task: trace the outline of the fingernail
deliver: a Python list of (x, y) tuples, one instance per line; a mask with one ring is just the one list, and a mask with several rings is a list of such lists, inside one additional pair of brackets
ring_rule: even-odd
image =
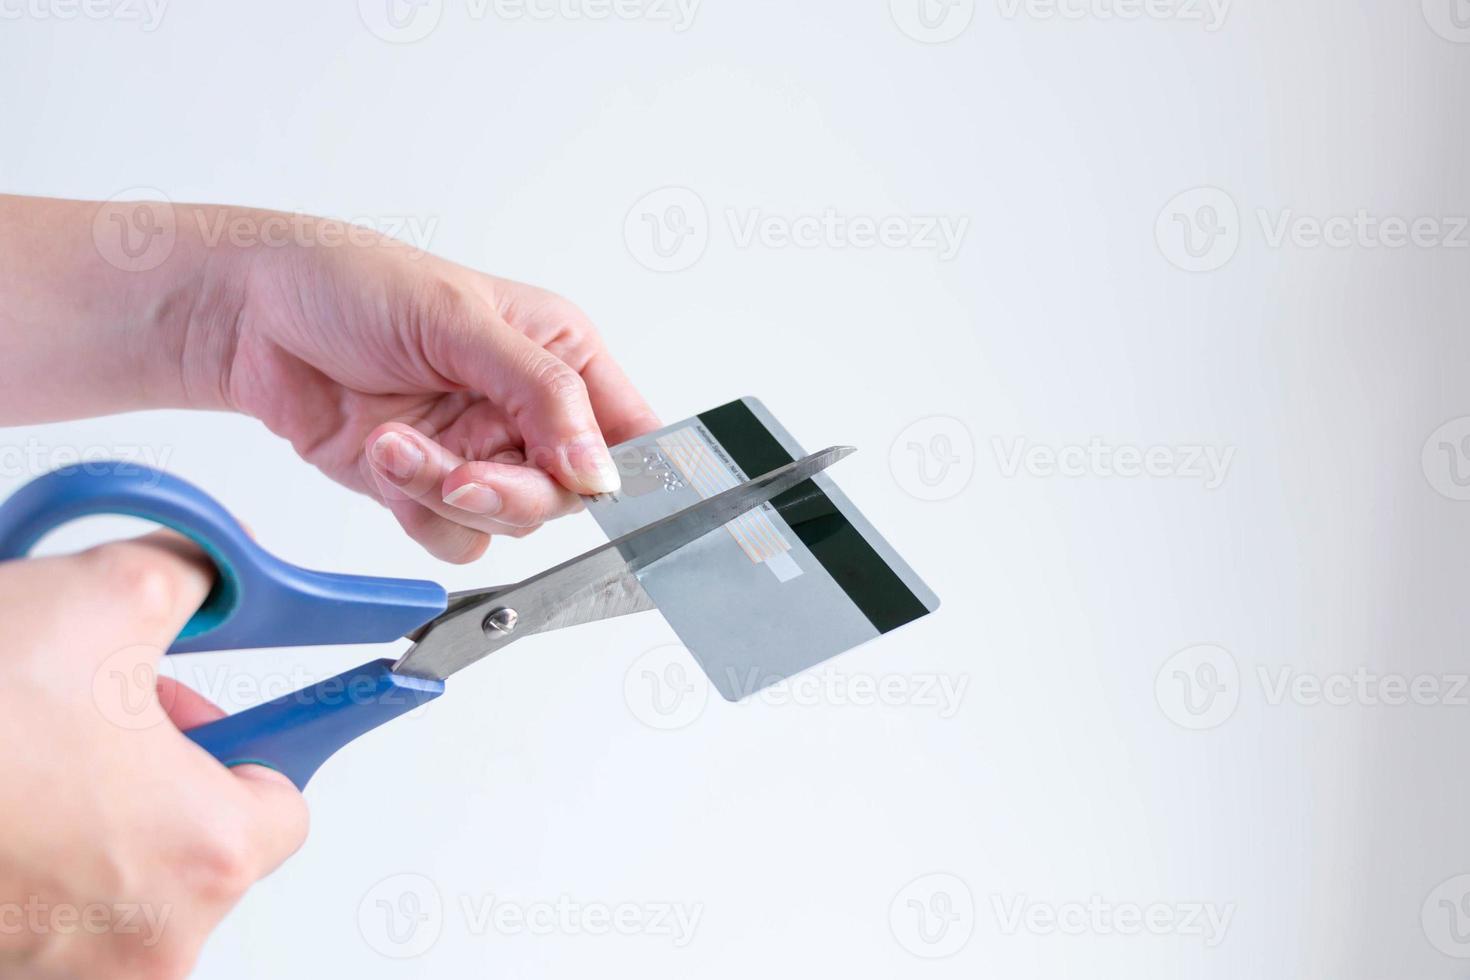
[(579, 438), (568, 446), (567, 453), (569, 465), (592, 493), (609, 493), (617, 491), (621, 485), (619, 472), (604, 443), (599, 437), (592, 436)]
[(444, 503), (478, 515), (487, 516), (498, 513), (502, 505), (501, 497), (494, 489), (484, 484), (472, 481), (461, 485), (447, 494), (443, 498)]
[(376, 468), (395, 483), (406, 483), (413, 479), (424, 463), (424, 456), (421, 450), (411, 441), (400, 433), (388, 432), (379, 437), (372, 445), (370, 452), (371, 458)]

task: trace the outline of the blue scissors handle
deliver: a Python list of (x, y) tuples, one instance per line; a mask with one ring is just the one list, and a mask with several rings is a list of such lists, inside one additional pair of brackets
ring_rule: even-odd
[(177, 653), (274, 647), (384, 642), (399, 638), (443, 612), (448, 598), (442, 586), (432, 582), (316, 572), (288, 564), (261, 548), (217, 501), (195, 486), (175, 476), (134, 464), (112, 462), (83, 464), (54, 471), (27, 483), (0, 507), (0, 561), (24, 557), (40, 538), (61, 524), (89, 515), (106, 514), (133, 516), (165, 525), (193, 539), (211, 558), (219, 571), (216, 585), (204, 605), (186, 625), (168, 652)]
[(324, 762), (340, 748), (369, 731), (440, 696), (444, 691), (444, 681), (420, 679), (392, 672), (393, 660), (377, 660), (321, 682), (184, 733), (227, 767), (257, 763), (282, 772), (301, 790)]
[[(99, 461), (61, 469), (32, 480), (0, 506), (0, 561), (21, 558), (49, 531), (74, 519), (99, 513), (132, 516), (162, 524), (188, 536), (205, 550), (218, 570), (216, 586), (167, 652), (177, 653), (270, 647), (384, 642), (398, 639), (444, 612), (448, 601), (445, 590), (434, 582), (325, 573), (296, 567), (263, 550), (216, 500), (183, 479), (136, 464)], [(402, 677), (390, 671), (391, 661), (379, 661), (187, 733), (226, 765), (263, 764), (283, 771), (301, 788), (326, 758), (353, 738), (443, 693), (443, 683)]]

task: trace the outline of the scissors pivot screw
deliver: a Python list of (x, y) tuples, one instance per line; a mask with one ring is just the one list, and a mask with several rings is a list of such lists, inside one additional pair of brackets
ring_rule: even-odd
[(516, 627), (518, 620), (518, 614), (514, 609), (506, 607), (497, 607), (486, 616), (483, 625), (484, 630), (487, 634), (491, 633), (508, 634), (512, 633)]

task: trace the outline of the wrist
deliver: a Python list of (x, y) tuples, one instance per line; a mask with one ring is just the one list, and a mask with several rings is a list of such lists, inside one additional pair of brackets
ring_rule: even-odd
[(173, 342), (187, 408), (255, 413), (259, 406), (242, 405), (230, 382), (243, 331), (249, 323), (269, 322), (272, 313), (301, 300), (299, 287), (322, 276), (321, 249), (346, 243), (320, 231), (325, 220), (302, 214), (222, 206), (181, 206), (176, 209), (181, 267), (190, 274), (186, 321), (159, 323), (160, 334)]
[(164, 314), (153, 328), (171, 351), (170, 362), (176, 367), (179, 407), (204, 410), (233, 410), (228, 383), (239, 339), (240, 326), (248, 311), (252, 267), (258, 257), (253, 250), (240, 248), (209, 234), (211, 226), (228, 219), (234, 208), (188, 205), (176, 207), (180, 279), (175, 285), (181, 298), (173, 315)]
[(209, 406), (212, 386), (198, 381), (209, 331), (195, 328), (228, 306), (219, 294), (225, 278), (212, 273), (210, 259), (199, 246), (189, 208), (158, 203), (107, 203), (0, 197), (0, 353), (0, 425), (50, 421), (150, 408)]

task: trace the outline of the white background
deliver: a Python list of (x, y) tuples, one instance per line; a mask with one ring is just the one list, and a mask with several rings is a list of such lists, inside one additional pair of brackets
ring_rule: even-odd
[[(647, 5), (553, 8), (548, 19), (460, 0), (403, 8), (405, 32), (385, 29), (386, 1), (168, 3), (158, 23), (120, 0), (95, 0), (100, 19), (48, 0), (0, 0), (0, 189), (96, 199), (147, 186), (170, 196), (433, 227), (428, 247), (453, 260), (563, 291), (588, 310), (666, 420), (754, 393), (810, 448), (845, 441), (862, 450), (833, 475), (946, 602), (938, 614), (838, 659), (819, 677), (964, 684), (957, 712), (914, 695), (885, 705), (788, 688), (787, 703), (695, 704), (667, 731), (640, 683), (674, 637), (655, 613), (533, 640), (456, 678), (428, 712), (370, 734), (326, 766), (309, 790), (315, 830), (301, 854), (251, 893), (206, 948), (199, 977), (247, 977), (1444, 977), (1463, 975), (1470, 950), (1466, 760), (1470, 755), (1465, 549), (1470, 511), (1456, 478), (1470, 413), (1470, 236), (1448, 219), (1469, 213), (1470, 8), (1461, 0), (1241, 0), (1216, 24), (1207, 8), (1153, 3), (1143, 17), (1108, 17), (1106, 0), (1067, 6), (931, 0), (926, 29), (912, 0), (806, 3), (705, 0), (682, 31)], [(70, 451), (143, 451), (216, 493), (287, 559), (329, 569), (436, 578), (454, 589), (519, 577), (599, 541), (585, 514), (460, 569), (435, 563), (402, 537), (386, 511), (331, 484), (249, 419), (158, 413), (0, 432), (6, 491)], [(246, 652), (175, 663), (178, 673), (236, 709), (269, 684), (307, 683), (386, 650)], [(801, 248), (741, 236), (752, 214), (781, 223), (830, 210), (839, 218), (966, 221), (958, 254), (841, 239)], [(632, 935), (515, 931), (479, 917), (488, 902), (526, 909), (561, 898), (585, 908), (677, 906), (700, 915), (690, 942), (654, 926)], [(1440, 240), (1390, 249), (1367, 233), (1340, 248), (1272, 235), (1282, 218), (1325, 220), (1358, 213), (1437, 220)], [(1104, 449), (1172, 447), (1173, 475), (1125, 477), (1090, 460), (1071, 476), (1008, 461), (1017, 445), (1061, 451), (1096, 439)], [(1088, 920), (1051, 932), (1043, 917), (1085, 903), (1159, 915), (1161, 936)], [(1274, 692), (1280, 678), (1357, 673), (1369, 679), (1336, 706)], [(647, 232), (674, 204), (692, 223), (682, 251), (660, 259)], [(1384, 704), (1382, 677), (1427, 678), (1441, 704)], [(1188, 446), (1233, 455), (1218, 488), (1183, 468)], [(1187, 919), (1196, 905), (1230, 917), (1222, 937)]]

